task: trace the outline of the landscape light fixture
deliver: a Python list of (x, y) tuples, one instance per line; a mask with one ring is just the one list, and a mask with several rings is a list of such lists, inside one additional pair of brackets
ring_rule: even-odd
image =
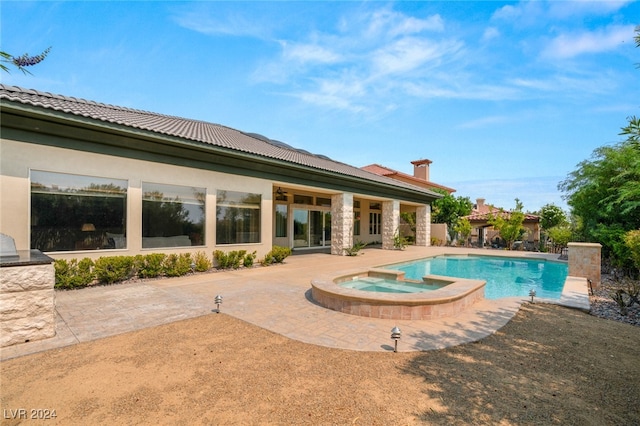
[(535, 289), (531, 289), (529, 292), (529, 296), (531, 297), (531, 303), (535, 302), (534, 301), (534, 297), (536, 296), (536, 292)]
[(214, 299), (215, 304), (216, 302), (217, 308), (216, 313), (220, 313), (220, 306), (222, 303), (222, 296), (220, 295), (216, 295)]
[(397, 347), (398, 341), (401, 337), (401, 330), (396, 326), (395, 325), (391, 331), (391, 339), (395, 340), (394, 341), (394, 352), (397, 352)]

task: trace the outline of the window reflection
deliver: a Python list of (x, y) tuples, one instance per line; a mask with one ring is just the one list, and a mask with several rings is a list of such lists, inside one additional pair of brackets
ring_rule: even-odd
[(127, 180), (123, 180), (31, 170), (31, 248), (40, 250), (44, 252), (125, 248)]
[(216, 215), (216, 244), (260, 243), (261, 198), (260, 194), (218, 190), (217, 194)]
[(199, 246), (205, 244), (204, 234), (205, 226), (205, 200), (206, 190), (202, 188), (150, 183), (144, 182), (142, 186), (143, 196), (143, 207), (142, 216), (143, 222), (142, 237), (142, 248), (148, 248)]

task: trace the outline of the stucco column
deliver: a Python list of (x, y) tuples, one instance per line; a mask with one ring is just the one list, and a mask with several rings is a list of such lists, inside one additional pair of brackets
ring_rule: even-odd
[(431, 205), (424, 205), (416, 208), (416, 225), (415, 246), (431, 246)]
[(332, 195), (331, 200), (331, 255), (346, 255), (345, 249), (353, 247), (353, 228), (354, 224), (353, 207), (353, 194), (346, 193)]
[(382, 203), (382, 249), (394, 249), (394, 234), (399, 230), (400, 216), (400, 206), (399, 201), (396, 200), (386, 201)]

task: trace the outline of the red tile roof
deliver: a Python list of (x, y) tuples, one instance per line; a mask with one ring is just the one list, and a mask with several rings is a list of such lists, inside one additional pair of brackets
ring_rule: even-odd
[[(381, 176), (386, 176), (392, 178), (395, 176), (408, 180), (414, 184), (424, 187), (441, 189), (450, 193), (455, 192), (455, 189), (451, 188), (435, 183), (417, 178), (414, 176), (377, 164), (366, 165), (360, 168), (362, 169)], [(420, 163), (432, 162), (429, 160), (421, 160)]]
[[(488, 210), (484, 212), (473, 212), (469, 215), (462, 217), (472, 222), (485, 222), (489, 219), (489, 215), (492, 213), (497, 216), (497, 215), (502, 214), (507, 220), (510, 216), (512, 211), (507, 211), (505, 210), (500, 213), (500, 210), (494, 207), (492, 210)], [(528, 213), (525, 213), (525, 222), (539, 222), (540, 218), (539, 216)], [(489, 207), (488, 205), (484, 207)]]

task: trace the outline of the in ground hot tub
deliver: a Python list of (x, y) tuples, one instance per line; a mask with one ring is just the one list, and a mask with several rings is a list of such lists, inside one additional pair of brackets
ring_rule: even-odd
[(404, 272), (384, 269), (371, 269), (338, 276), (324, 276), (312, 280), (312, 297), (319, 305), (340, 312), (374, 318), (395, 319), (435, 319), (459, 313), (477, 301), (484, 298), (485, 281), (479, 280), (462, 279), (432, 275), (425, 276), (422, 281), (408, 280), (404, 278)]

